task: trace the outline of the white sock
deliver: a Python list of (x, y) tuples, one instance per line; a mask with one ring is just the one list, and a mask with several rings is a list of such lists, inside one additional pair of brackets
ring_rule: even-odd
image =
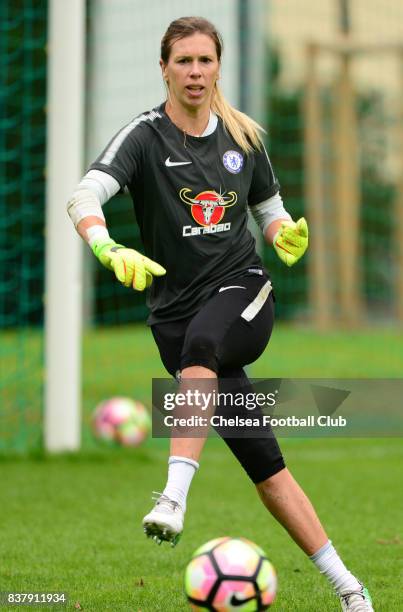
[(332, 544), (330, 540), (314, 554), (310, 558), (322, 574), (326, 576), (334, 588), (337, 593), (348, 589), (352, 591), (358, 590), (362, 587), (359, 582), (350, 571), (348, 571)]
[(178, 503), (185, 512), (186, 509), (186, 499), (192, 479), (199, 466), (198, 462), (186, 457), (174, 456), (170, 456), (168, 462), (168, 479), (163, 494), (167, 496)]

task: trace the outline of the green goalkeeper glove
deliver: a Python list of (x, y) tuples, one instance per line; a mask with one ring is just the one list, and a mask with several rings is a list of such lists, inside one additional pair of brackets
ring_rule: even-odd
[(109, 238), (96, 241), (92, 246), (92, 250), (101, 263), (110, 270), (114, 271), (117, 279), (126, 287), (132, 287), (136, 290), (141, 291), (152, 284), (153, 276), (161, 276), (166, 274), (166, 270), (162, 266), (136, 251), (118, 244), (113, 240)]
[(284, 221), (274, 237), (273, 242), (274, 249), (281, 260), (288, 266), (294, 265), (302, 256), (305, 252), (308, 246), (308, 228), (306, 220), (302, 216), (296, 223), (292, 221)]

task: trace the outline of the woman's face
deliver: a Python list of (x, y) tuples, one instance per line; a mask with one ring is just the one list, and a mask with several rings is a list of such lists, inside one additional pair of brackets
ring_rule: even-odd
[(210, 37), (201, 33), (196, 33), (190, 36), (180, 39), (173, 43), (167, 65), (160, 60), (163, 77), (168, 85), (172, 104), (178, 103), (186, 109), (192, 109), (210, 107), (211, 100), (215, 84), (219, 76), (220, 64), (217, 57), (215, 45)]

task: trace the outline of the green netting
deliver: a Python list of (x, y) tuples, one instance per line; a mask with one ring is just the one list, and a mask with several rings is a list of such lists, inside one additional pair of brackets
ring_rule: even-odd
[[(270, 56), (271, 60), (267, 98), (268, 118), (268, 149), (271, 160), (279, 181), (282, 198), (287, 209), (295, 220), (305, 215), (303, 172), (303, 145), (302, 141), (303, 125), (303, 118), (301, 114), (302, 91), (290, 92), (282, 89), (281, 85), (277, 82), (276, 65), (278, 60), (275, 50), (271, 50)], [(271, 247), (265, 244), (264, 249), (264, 261), (271, 274), (275, 288), (276, 304), (276, 314), (279, 319), (288, 319), (298, 316), (306, 316), (308, 307), (307, 302), (307, 260), (305, 256), (294, 268), (287, 268), (278, 258)]]
[[(393, 142), (399, 123), (395, 85), (392, 76), (390, 89), (385, 89), (382, 85), (360, 86), (359, 82), (353, 80), (355, 110), (357, 119), (359, 166), (358, 188), (360, 195), (359, 236), (359, 288), (363, 306), (363, 320), (377, 318), (382, 320), (393, 317), (394, 299), (398, 272), (393, 260), (395, 254), (393, 229), (394, 207), (397, 191), (398, 175), (395, 170), (401, 164), (402, 152)], [(280, 181), (282, 196), (294, 219), (309, 214), (305, 198), (304, 133), (304, 98), (306, 91), (304, 84), (292, 88), (284, 86), (281, 78), (287, 69), (278, 47), (271, 50), (272, 69), (268, 94), (269, 116), (270, 156)], [(319, 81), (319, 98), (322, 115), (322, 135), (321, 150), (324, 192), (324, 207), (328, 226), (320, 229), (325, 234), (328, 253), (329, 269), (336, 273), (336, 250), (337, 228), (334, 224), (335, 212), (338, 205), (333, 192), (335, 179), (334, 172), (335, 151), (333, 147), (334, 129), (334, 81), (336, 71), (329, 84), (328, 74)], [(265, 248), (265, 261), (274, 276), (277, 296), (277, 316), (285, 319), (302, 318), (308, 320), (311, 313), (308, 297), (308, 263), (311, 252), (295, 267), (288, 270), (274, 256), (270, 248)], [(376, 73), (383, 54), (374, 52), (369, 59), (358, 55), (352, 66), (356, 72), (368, 70), (365, 60)], [(334, 292), (337, 288), (338, 280), (336, 274), (330, 285)], [(333, 315), (337, 321), (337, 300), (335, 300)], [(390, 54), (388, 68), (393, 68), (393, 54)]]
[[(360, 195), (359, 236), (359, 290), (362, 300), (362, 321), (373, 319), (383, 320), (393, 317), (394, 301), (398, 272), (395, 262), (393, 225), (398, 176), (396, 169), (401, 165), (402, 151), (394, 142), (400, 119), (397, 109), (396, 85), (392, 75), (389, 89), (377, 84), (361, 86), (358, 80), (353, 80), (355, 113), (357, 118), (359, 167), (358, 188)], [(270, 156), (280, 181), (282, 197), (294, 219), (308, 214), (305, 191), (304, 108), (305, 84), (296, 83), (295, 88), (285, 87), (282, 79), (287, 68), (279, 49), (275, 46), (271, 51), (272, 67), (268, 97), (269, 114)], [(330, 80), (327, 73), (319, 79), (319, 98), (322, 116), (322, 135), (321, 150), (324, 191), (324, 205), (327, 227), (321, 229), (326, 237), (328, 267), (335, 276), (329, 283), (335, 293), (339, 282), (337, 276), (336, 255), (337, 228), (335, 224), (337, 202), (334, 195), (334, 165), (335, 159), (334, 140), (334, 80), (337, 76), (337, 60), (333, 58), (336, 68)], [(285, 269), (269, 247), (265, 247), (265, 260), (274, 277), (277, 297), (277, 316), (281, 319), (298, 319), (309, 320), (311, 313), (308, 294), (309, 275), (308, 264), (312, 252), (308, 250), (306, 257), (291, 269)], [(372, 69), (376, 74), (383, 54), (375, 52), (368, 57), (358, 55), (353, 64), (355, 75)], [(333, 316), (337, 322), (337, 297), (333, 304)], [(391, 53), (387, 67), (392, 69), (394, 57)], [(301, 54), (305, 48), (300, 44)]]
[(46, 26), (47, 0), (24, 0), (0, 3), (0, 263), (1, 267), (0, 288), (0, 357), (1, 361), (0, 450), (21, 450), (39, 446), (41, 435), (43, 358), (42, 353), (43, 291), (44, 283), (44, 174), (45, 156)]

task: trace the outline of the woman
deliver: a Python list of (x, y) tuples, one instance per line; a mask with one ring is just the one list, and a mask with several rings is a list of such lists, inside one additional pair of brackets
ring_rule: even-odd
[[(222, 41), (214, 26), (203, 18), (189, 17), (172, 22), (162, 40), (160, 65), (167, 90), (167, 101), (151, 111), (136, 118), (114, 137), (83, 179), (68, 205), (68, 211), (78, 231), (104, 266), (114, 271), (116, 276), (125, 286), (140, 290), (150, 287), (148, 302), (151, 312), (148, 321), (165, 367), (172, 376), (180, 376), (182, 384), (196, 380), (215, 386), (218, 380), (237, 379), (243, 388), (248, 384), (243, 368), (262, 353), (269, 339), (273, 323), (273, 299), (270, 281), (255, 250), (255, 243), (247, 228), (247, 207), (251, 210), (267, 241), (287, 265), (292, 265), (302, 256), (308, 245), (308, 228), (304, 219), (293, 222), (283, 206), (277, 181), (260, 137), (259, 127), (253, 120), (231, 107), (221, 94), (219, 87)], [(328, 538), (311, 504), (286, 467), (274, 436), (256, 438), (224, 438), (254, 483), (264, 504), (332, 584), (344, 609), (356, 612), (373, 610), (368, 592), (346, 568)], [(182, 531), (187, 495), (205, 440), (202, 436), (194, 438), (172, 437), (166, 488), (157, 496), (155, 506), (143, 521), (145, 533), (160, 542), (165, 539), (175, 545)], [(100, 206), (125, 186), (131, 192), (146, 256), (114, 242), (109, 235)]]

